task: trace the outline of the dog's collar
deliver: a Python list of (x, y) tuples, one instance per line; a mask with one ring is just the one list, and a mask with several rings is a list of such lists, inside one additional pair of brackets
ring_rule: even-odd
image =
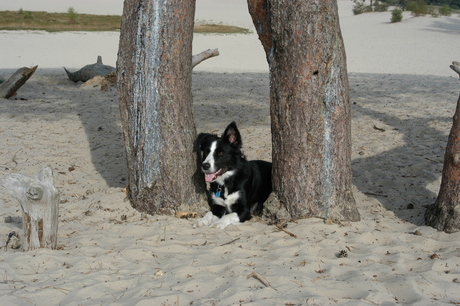
[(216, 195), (216, 197), (220, 197), (221, 195), (222, 190), (224, 186), (222, 186), (218, 184), (217, 187), (217, 189), (215, 193)]

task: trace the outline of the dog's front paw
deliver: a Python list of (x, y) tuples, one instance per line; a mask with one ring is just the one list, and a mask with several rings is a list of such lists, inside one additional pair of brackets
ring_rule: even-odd
[(217, 228), (222, 230), (230, 224), (227, 224), (223, 222), (222, 223), (220, 218), (219, 220), (216, 221), (211, 224), (210, 223), (210, 227)]
[(230, 213), (232, 214), (224, 215), (222, 218), (218, 219), (209, 226), (221, 229), (225, 229), (228, 225), (235, 224), (240, 224), (240, 220), (237, 214), (235, 213)]
[(217, 218), (217, 217), (212, 214), (212, 212), (207, 212), (204, 217), (194, 222), (193, 227), (193, 228), (210, 225), (220, 219)]

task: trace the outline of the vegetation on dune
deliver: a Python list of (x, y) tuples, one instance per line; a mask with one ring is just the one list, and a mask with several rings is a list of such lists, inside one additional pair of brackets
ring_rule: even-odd
[[(66, 13), (51, 13), (40, 11), (26, 11), (22, 9), (18, 11), (0, 11), (0, 30), (42, 30), (51, 32), (68, 31), (116, 31), (120, 29), (121, 23), (121, 16), (113, 15), (102, 15), (80, 14), (71, 6)], [(208, 33), (231, 34), (246, 34), (250, 32), (248, 29), (220, 24), (201, 22), (195, 26), (194, 33)]]
[(393, 23), (402, 21), (403, 16), (402, 11), (400, 8), (397, 8), (392, 11), (392, 13), (391, 22)]
[(392, 23), (401, 21), (403, 16), (401, 11), (410, 11), (413, 16), (419, 16), (430, 15), (434, 17), (445, 16), (450, 16), (453, 12), (454, 9), (460, 9), (460, 0), (368, 0), (353, 0), (354, 4), (352, 8), (353, 14), (356, 15), (369, 12), (378, 12), (387, 11), (389, 7), (393, 7), (391, 19)]
[(194, 27), (194, 33), (210, 33), (231, 34), (246, 34), (250, 33), (250, 30), (245, 28), (220, 24), (210, 23), (197, 23)]
[(0, 11), (0, 30), (43, 30), (52, 32), (59, 31), (110, 31), (119, 30), (121, 22), (121, 16), (105, 15), (99, 15), (79, 14), (72, 8), (71, 8), (65, 13), (51, 13), (40, 11), (26, 11), (22, 9), (18, 11)]

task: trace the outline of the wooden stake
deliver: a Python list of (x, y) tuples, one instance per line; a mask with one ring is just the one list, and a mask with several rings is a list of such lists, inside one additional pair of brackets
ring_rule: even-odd
[(59, 192), (54, 186), (54, 180), (52, 170), (48, 165), (40, 170), (35, 178), (28, 177), (24, 175), (16, 173), (12, 173), (0, 179), (0, 184), (8, 190), (20, 203), (23, 213), (23, 232), (22, 243), (24, 251), (40, 248), (46, 248), (55, 249), (57, 245), (57, 238), (59, 207)]

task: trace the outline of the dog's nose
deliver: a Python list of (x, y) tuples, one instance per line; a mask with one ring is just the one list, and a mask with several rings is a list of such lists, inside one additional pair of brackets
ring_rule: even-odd
[(202, 165), (202, 169), (206, 171), (207, 170), (209, 170), (210, 166), (210, 164), (208, 163), (203, 163)]

